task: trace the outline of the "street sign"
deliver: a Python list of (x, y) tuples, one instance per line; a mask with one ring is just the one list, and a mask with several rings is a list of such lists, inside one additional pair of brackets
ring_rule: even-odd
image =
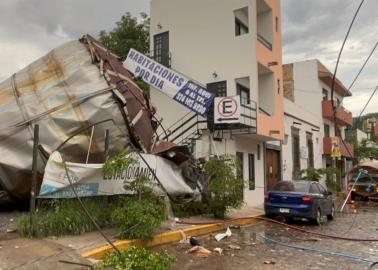
[(207, 91), (205, 87), (191, 80), (185, 76), (164, 66), (143, 54), (131, 48), (124, 63), (125, 68), (133, 74), (137, 78), (139, 78), (157, 90), (162, 92), (187, 108), (200, 115), (204, 116), (213, 102), (214, 95)]
[(332, 146), (331, 151), (331, 157), (338, 158), (340, 158), (342, 156), (340, 148), (340, 138), (338, 137), (332, 137), (332, 141), (331, 142)]
[(230, 96), (226, 97), (216, 97), (214, 100), (214, 123), (217, 124), (221, 124), (240, 123), (241, 112), (240, 101), (240, 96)]

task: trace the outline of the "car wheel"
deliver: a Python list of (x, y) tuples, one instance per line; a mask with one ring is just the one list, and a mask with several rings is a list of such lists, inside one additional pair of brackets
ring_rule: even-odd
[(288, 224), (292, 224), (293, 222), (293, 218), (291, 217), (285, 217), (285, 222)]
[(334, 220), (335, 216), (335, 209), (334, 205), (332, 205), (331, 214), (327, 215), (327, 219), (330, 220)]
[(313, 220), (313, 223), (316, 225), (320, 225), (322, 220), (321, 210), (319, 209), (317, 209), (316, 214), (316, 215)]

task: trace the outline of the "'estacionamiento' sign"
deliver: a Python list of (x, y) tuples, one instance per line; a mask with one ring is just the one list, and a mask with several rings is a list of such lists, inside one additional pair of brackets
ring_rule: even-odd
[(214, 95), (208, 92), (205, 88), (182, 75), (166, 67), (133, 49), (130, 49), (127, 58), (124, 63), (124, 66), (136, 77), (141, 79), (148, 84), (159, 90), (194, 112), (200, 115), (204, 115), (212, 104), (214, 99)]

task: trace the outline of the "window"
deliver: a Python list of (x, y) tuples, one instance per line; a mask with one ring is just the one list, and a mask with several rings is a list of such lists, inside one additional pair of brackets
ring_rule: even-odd
[(243, 153), (241, 152), (236, 152), (237, 163), (239, 166), (237, 168), (237, 178), (240, 179), (244, 179), (244, 168), (243, 164), (244, 166), (243, 157)]
[(235, 35), (238, 36), (246, 34), (250, 33), (249, 32), (249, 28), (248, 26), (249, 24), (248, 7), (246, 7), (234, 11), (235, 23)]
[(323, 96), (323, 101), (329, 100), (328, 99), (328, 91), (327, 90), (323, 88), (322, 92)]
[(158, 34), (154, 36), (154, 60), (165, 66), (169, 67), (170, 65), (169, 46), (169, 32), (163, 32), (165, 33)]
[(241, 100), (241, 104), (244, 105), (250, 104), (250, 90), (246, 87), (242, 86), (241, 84), (237, 84), (236, 86), (237, 90), (237, 95), (239, 95)]
[(249, 190), (255, 190), (255, 158), (253, 154), (248, 154), (248, 161), (249, 179)]
[[(227, 81), (222, 81), (218, 82), (212, 83), (207, 84), (207, 90), (211, 93), (215, 95), (216, 97), (220, 97), (227, 96)], [(207, 114), (207, 123), (208, 127), (210, 130), (214, 130), (214, 107), (212, 106), (209, 107)]]
[(298, 179), (299, 177), (300, 172), (301, 168), (300, 163), (300, 146), (299, 129), (295, 128), (292, 128), (292, 147), (293, 167), (293, 179)]
[(341, 102), (339, 98), (337, 98), (336, 101), (338, 108), (341, 104)]
[(277, 16), (275, 18), (275, 29), (277, 33), (279, 30), (279, 20)]
[(324, 124), (324, 136), (326, 137), (330, 137), (330, 126), (328, 124)]
[(314, 151), (312, 135), (311, 133), (307, 132), (306, 135), (307, 142), (308, 154), (308, 168), (314, 168)]
[(309, 193), (314, 194), (321, 194), (321, 192), (317, 184), (313, 183), (314, 184), (311, 184), (310, 188)]

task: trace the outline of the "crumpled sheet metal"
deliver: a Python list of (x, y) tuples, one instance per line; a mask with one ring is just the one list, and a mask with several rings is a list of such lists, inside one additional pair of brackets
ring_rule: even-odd
[[(152, 116), (138, 105), (141, 102), (147, 103), (140, 89), (130, 82), (130, 78), (125, 71), (118, 68), (122, 64), (115, 56), (102, 49), (107, 58), (105, 62), (95, 55), (96, 51), (91, 48), (99, 43), (87, 35), (80, 41), (71, 41), (55, 49), (45, 56), (39, 59), (0, 84), (0, 189), (7, 191), (14, 200), (29, 198), (31, 177), (33, 136), (33, 126), (38, 123), (40, 127), (40, 145), (47, 153), (51, 153), (68, 138), (79, 130), (104, 120), (112, 120), (95, 127), (91, 151), (90, 162), (104, 161), (104, 137), (105, 129), (109, 129), (111, 137), (110, 153), (117, 151), (131, 142), (132, 146), (146, 152), (150, 151), (153, 139)], [(85, 162), (91, 134), (91, 128), (72, 138), (61, 150), (67, 160), (74, 162)], [(46, 160), (39, 155), (38, 176), (42, 176)], [(138, 99), (128, 97), (137, 95), (128, 93), (132, 84), (132, 92), (139, 92)], [(112, 79), (110, 73), (117, 75), (120, 71), (123, 78)], [(145, 130), (145, 138), (136, 132), (140, 132), (142, 126)], [(108, 66), (112, 61), (114, 69)], [(130, 136), (130, 132), (137, 133)]]

